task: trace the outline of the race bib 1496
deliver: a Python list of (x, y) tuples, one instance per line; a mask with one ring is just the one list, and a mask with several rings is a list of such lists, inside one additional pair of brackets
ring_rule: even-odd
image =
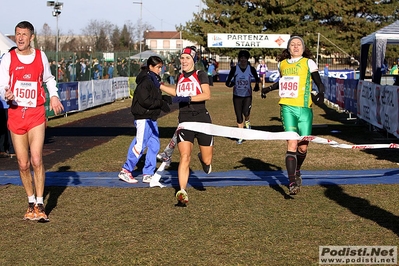
[(298, 96), (299, 76), (284, 76), (280, 78), (279, 83), (279, 95), (280, 97), (289, 98), (297, 98)]

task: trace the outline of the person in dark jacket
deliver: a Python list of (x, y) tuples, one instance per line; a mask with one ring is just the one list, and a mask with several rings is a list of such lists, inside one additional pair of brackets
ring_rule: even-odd
[(143, 182), (150, 183), (151, 179), (156, 167), (156, 157), (160, 147), (159, 134), (157, 120), (162, 111), (167, 112), (171, 111), (168, 105), (172, 103), (172, 98), (166, 95), (162, 95), (160, 88), (160, 74), (163, 64), (162, 58), (156, 56), (152, 56), (148, 58), (146, 66), (143, 67), (136, 79), (137, 87), (134, 93), (132, 102), (131, 111), (134, 117), (134, 124), (136, 128), (136, 136), (131, 143), (127, 154), (127, 158), (118, 177), (122, 180), (129, 183), (136, 183), (138, 182), (131, 174), (146, 149), (147, 151), (143, 173)]

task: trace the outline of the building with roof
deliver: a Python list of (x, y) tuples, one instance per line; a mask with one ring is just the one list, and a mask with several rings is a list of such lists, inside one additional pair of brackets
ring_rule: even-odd
[(150, 50), (157, 53), (165, 58), (170, 59), (174, 57), (174, 55), (178, 55), (183, 48), (189, 46), (198, 46), (197, 44), (190, 41), (182, 38), (182, 31), (146, 31), (144, 34), (145, 45), (146, 49)]

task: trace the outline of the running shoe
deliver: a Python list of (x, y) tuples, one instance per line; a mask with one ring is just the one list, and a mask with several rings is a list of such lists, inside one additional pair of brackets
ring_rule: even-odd
[(291, 182), (289, 185), (289, 194), (291, 195), (295, 195), (299, 193), (300, 191), (300, 189), (302, 181), (301, 177), (296, 177), (295, 180), (296, 180), (295, 182)]
[(36, 220), (35, 209), (35, 203), (29, 203), (28, 208), (24, 216), (23, 220)]
[(176, 198), (179, 202), (183, 204), (187, 204), (188, 202), (188, 196), (187, 192), (183, 189), (179, 190), (176, 194)]
[(128, 183), (136, 183), (139, 181), (137, 180), (136, 180), (128, 170), (122, 168), (121, 172), (118, 175), (118, 177), (119, 179)]
[(36, 204), (35, 207), (35, 216), (36, 216), (35, 220), (38, 220), (40, 222), (48, 222), (49, 220), (48, 216), (46, 215), (44, 205), (42, 204)]
[(237, 142), (237, 144), (242, 144), (243, 143), (243, 139), (238, 139)]
[(150, 183), (152, 178), (152, 175), (145, 174), (144, 176), (143, 174), (142, 181), (144, 183)]
[(251, 125), (250, 121), (245, 121), (245, 128), (250, 129), (251, 129)]
[(157, 155), (157, 160), (160, 162), (166, 162), (166, 167), (169, 167), (171, 163), (171, 157), (168, 157), (165, 152), (163, 152), (158, 154)]
[(201, 163), (203, 170), (206, 174), (210, 174), (212, 170), (212, 167), (210, 163), (210, 165), (206, 165), (202, 160), (202, 158), (201, 153), (198, 153), (198, 157)]

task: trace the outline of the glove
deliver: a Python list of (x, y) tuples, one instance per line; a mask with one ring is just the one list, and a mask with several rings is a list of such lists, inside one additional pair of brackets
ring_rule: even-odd
[(266, 98), (266, 94), (270, 92), (271, 91), (271, 87), (269, 86), (267, 87), (263, 87), (261, 93), (261, 98)]
[(172, 102), (175, 103), (190, 103), (191, 101), (191, 97), (189, 96), (174, 96)]
[(255, 84), (253, 91), (256, 92), (258, 92), (260, 90), (259, 85), (260, 84)]
[(168, 103), (166, 101), (162, 101), (162, 103), (161, 110), (166, 113), (170, 112), (170, 108)]
[(324, 93), (322, 92), (317, 93), (314, 97), (314, 101), (316, 104), (320, 104), (324, 103)]
[(234, 87), (235, 86), (235, 82), (233, 80), (228, 83), (226, 81), (226, 86), (232, 88), (230, 87)]
[(162, 95), (162, 100), (168, 103), (169, 105), (172, 104), (172, 97), (168, 95)]

